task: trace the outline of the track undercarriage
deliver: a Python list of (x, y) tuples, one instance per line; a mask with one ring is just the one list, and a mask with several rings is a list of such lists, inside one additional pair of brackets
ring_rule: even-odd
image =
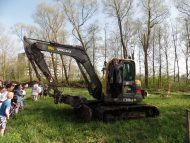
[(75, 112), (79, 118), (85, 121), (97, 120), (106, 121), (104, 122), (120, 120), (125, 119), (141, 118), (150, 117), (154, 117), (159, 116), (159, 111), (157, 107), (152, 105), (143, 104), (137, 103), (130, 104), (125, 102), (109, 102), (102, 100), (88, 100), (82, 96), (78, 96), (64, 95), (60, 96), (59, 94), (59, 100), (57, 97), (57, 101), (60, 103), (63, 103), (71, 105), (74, 108)]
[(112, 102), (114, 103), (106, 103), (98, 101), (89, 101), (89, 102), (81, 104), (78, 108), (74, 108), (76, 112), (77, 115), (82, 119), (86, 121), (94, 120), (101, 120), (106, 122), (111, 121), (113, 121), (125, 119), (142, 118), (147, 117), (155, 117), (159, 115), (159, 111), (158, 111), (157, 107), (151, 105), (143, 104), (119, 104)]

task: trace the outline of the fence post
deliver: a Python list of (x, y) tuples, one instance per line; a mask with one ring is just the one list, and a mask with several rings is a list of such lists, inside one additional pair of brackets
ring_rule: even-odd
[(187, 113), (187, 124), (188, 138), (188, 143), (190, 143), (190, 110), (187, 109), (186, 111)]

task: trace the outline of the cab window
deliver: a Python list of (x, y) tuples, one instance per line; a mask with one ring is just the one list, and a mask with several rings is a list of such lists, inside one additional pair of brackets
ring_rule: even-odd
[(131, 63), (127, 62), (124, 62), (123, 69), (123, 80), (126, 81), (130, 81), (135, 80), (135, 71), (134, 64), (130, 62)]

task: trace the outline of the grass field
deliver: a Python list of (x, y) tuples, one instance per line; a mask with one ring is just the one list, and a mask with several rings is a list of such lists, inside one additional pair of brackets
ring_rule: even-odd
[[(156, 95), (152, 95), (143, 101), (149, 104), (155, 105), (159, 108), (160, 112), (160, 116), (156, 118), (151, 118), (131, 120), (119, 121), (112, 123), (106, 123), (93, 121), (89, 123), (86, 123), (79, 119), (77, 119), (71, 107), (67, 105), (61, 104), (57, 105), (53, 103), (53, 99), (49, 97), (40, 100), (36, 102), (33, 102), (30, 97), (30, 92), (28, 92), (25, 109), (8, 122), (7, 130), (4, 137), (0, 138), (0, 143), (59, 143), (187, 143), (186, 115), (185, 110), (186, 108), (190, 108), (190, 93), (178, 93), (172, 94), (172, 98), (161, 98)], [(77, 95), (84, 95), (90, 98), (87, 91), (83, 89), (67, 89), (66, 92), (71, 93)]]

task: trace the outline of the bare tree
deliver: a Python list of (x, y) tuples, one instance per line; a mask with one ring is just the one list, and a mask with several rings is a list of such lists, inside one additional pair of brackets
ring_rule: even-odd
[(144, 11), (144, 15), (143, 19), (145, 19), (146, 17), (144, 29), (142, 33), (141, 34), (140, 38), (143, 48), (144, 53), (144, 57), (145, 75), (145, 86), (148, 87), (148, 50), (150, 46), (150, 40), (152, 29), (154, 26), (162, 22), (167, 15), (168, 14), (168, 10), (167, 9), (163, 3), (165, 1), (161, 0), (160, 1), (154, 0), (142, 0), (142, 6)]
[[(0, 73), (2, 77), (3, 80), (7, 80), (8, 79), (8, 75), (10, 67), (10, 64), (9, 63), (12, 57), (15, 57), (14, 52), (15, 54), (14, 49), (15, 51), (14, 46), (14, 44), (9, 36), (7, 36), (7, 32), (6, 34), (3, 27), (1, 28), (0, 29), (1, 33), (0, 34), (0, 58), (1, 56), (0, 65)], [(10, 57), (10, 53), (12, 53), (11, 55)]]
[(129, 17), (125, 23), (124, 24), (124, 31), (123, 35), (124, 33), (124, 38), (127, 49), (128, 56), (132, 58), (134, 61), (135, 50), (136, 52), (135, 47), (135, 46), (138, 42), (139, 41), (135, 39), (138, 39), (138, 29), (139, 25), (138, 27), (138, 22), (137, 22), (131, 18)]
[(67, 18), (69, 22), (72, 26), (72, 32), (73, 36), (77, 39), (85, 50), (87, 50), (87, 45), (89, 41), (85, 38), (89, 37), (86, 35), (90, 33), (85, 33), (85, 29), (87, 28), (87, 24), (89, 21), (93, 16), (97, 9), (97, 4), (96, 0), (77, 0), (79, 1), (71, 0), (59, 0), (57, 1), (61, 2), (63, 9)]
[[(181, 37), (185, 44), (183, 45), (185, 45), (185, 49), (182, 48), (182, 51), (185, 57), (185, 61), (186, 73), (186, 82), (188, 81), (189, 73), (189, 64), (190, 48), (190, 19), (189, 21), (186, 17), (183, 21), (184, 23), (182, 27), (183, 27), (182, 32), (183, 30)], [(184, 28), (185, 26), (185, 30)]]
[(161, 53), (162, 47), (161, 41), (162, 39), (162, 32), (161, 27), (159, 27), (158, 32), (158, 39), (159, 47), (158, 45), (159, 49), (159, 83), (158, 81), (159, 85), (159, 88), (162, 88), (162, 51)]
[[(45, 3), (40, 3), (37, 7), (36, 11), (33, 16), (34, 20), (40, 27), (42, 35), (42, 38), (45, 40), (59, 42), (64, 42), (65, 38), (65, 32), (63, 31), (64, 17), (64, 16), (61, 10), (56, 6), (50, 6), (49, 4)], [(57, 64), (58, 58), (56, 54), (51, 53), (51, 57), (52, 61), (53, 69), (56, 82), (58, 82), (57, 72), (58, 70)], [(65, 78), (68, 84), (68, 79), (67, 72), (63, 59), (63, 57), (61, 57), (61, 61), (65, 74)], [(62, 78), (63, 76), (63, 71), (62, 73)]]
[(174, 48), (174, 77), (173, 78), (175, 83), (176, 79), (176, 63), (177, 65), (177, 80), (179, 83), (179, 65), (178, 52), (176, 51), (178, 51), (177, 47), (178, 41), (178, 34), (177, 25), (174, 27), (171, 23), (172, 27), (171, 25), (172, 29), (172, 37)]
[(168, 82), (169, 80), (169, 31), (166, 29), (169, 29), (167, 25), (163, 26), (165, 27), (165, 30), (163, 32), (163, 40), (164, 44), (163, 42), (163, 48), (165, 57), (166, 65), (166, 72)]
[(122, 57), (120, 58), (124, 57), (122, 55), (122, 51), (120, 49), (121, 44), (120, 42), (120, 38), (119, 34), (114, 32), (110, 32), (110, 35), (108, 39), (107, 40), (107, 47), (109, 47), (107, 50), (108, 56), (106, 56), (110, 59), (114, 57), (115, 58)]
[(89, 44), (93, 46), (91, 46), (92, 48), (92, 63), (95, 68), (95, 64), (96, 58), (97, 48), (96, 44), (99, 38), (97, 35), (98, 31), (99, 31), (99, 27), (95, 24), (93, 24), (89, 27), (88, 32), (89, 30), (89, 34), (88, 38), (89, 36), (89, 40), (91, 44)]
[[(75, 40), (77, 40), (86, 51), (92, 46), (89, 46), (90, 42), (91, 39), (87, 36), (91, 35), (87, 29), (89, 29), (89, 26), (97, 21), (93, 21), (96, 19), (92, 19), (94, 15), (97, 10), (97, 1), (95, 0), (77, 0), (79, 1), (73, 0), (58, 0), (56, 1), (60, 2), (63, 10), (69, 23), (71, 24), (72, 28), (72, 35), (74, 36)], [(78, 65), (80, 70), (83, 70), (79, 63), (76, 61)], [(90, 31), (93, 32), (93, 31), (94, 30)], [(93, 46), (91, 47), (96, 47), (94, 46)], [(95, 57), (95, 54), (94, 55)]]
[(185, 56), (186, 70), (186, 83), (188, 81), (189, 73), (189, 68), (188, 64), (190, 52), (190, 20), (189, 22), (186, 18), (185, 23), (187, 37), (186, 40), (186, 47)]
[(153, 35), (152, 39), (153, 37), (152, 42), (152, 69), (153, 71), (152, 70), (153, 74), (153, 85), (155, 82), (155, 45), (156, 37), (155, 33), (155, 29), (154, 27)]
[[(117, 19), (117, 21), (119, 29), (121, 45), (123, 50), (123, 57), (126, 58), (128, 57), (127, 42), (125, 41), (124, 32), (124, 23), (126, 24), (127, 22), (125, 21), (127, 21), (130, 14), (130, 10), (132, 9), (132, 2), (134, 1), (130, 0), (106, 0), (104, 1), (105, 9), (109, 15)], [(125, 25), (126, 27), (129, 25)]]
[(32, 25), (22, 23), (18, 23), (12, 26), (14, 27), (11, 27), (11, 31), (21, 40), (19, 41), (23, 41), (23, 37), (26, 36), (33, 38), (37, 37), (38, 33), (38, 31), (37, 27), (36, 27)]
[[(185, 27), (184, 34), (184, 36), (182, 33), (182, 38), (185, 39), (185, 47), (186, 47), (184, 51), (183, 49), (183, 54), (185, 55), (185, 59), (186, 71), (186, 82), (188, 81), (189, 73), (189, 68), (188, 64), (190, 52), (190, 29), (189, 31), (190, 25), (189, 23), (190, 19), (190, 2), (187, 0), (176, 0), (176, 6), (179, 12), (180, 12), (184, 15), (183, 20), (184, 18), (184, 22), (183, 27)], [(183, 39), (182, 41), (184, 41)]]
[(142, 53), (142, 47), (141, 49), (139, 45), (138, 53), (138, 57), (139, 69), (139, 73), (140, 77), (139, 77), (141, 81), (142, 68), (141, 61), (142, 61), (141, 57)]
[(178, 10), (179, 11), (184, 14), (188, 16), (190, 19), (190, 1), (188, 0), (176, 0), (176, 7)]
[[(23, 37), (26, 36), (33, 38), (38, 37), (37, 34), (38, 36), (38, 30), (35, 26), (29, 25), (22, 23), (18, 23), (16, 24), (11, 28), (13, 33), (17, 35), (17, 37), (21, 40), (19, 41), (23, 41)], [(29, 75), (30, 79), (28, 80), (32, 81), (33, 77), (32, 76), (32, 70), (30, 62), (28, 60), (28, 65), (27, 63), (28, 67)]]

